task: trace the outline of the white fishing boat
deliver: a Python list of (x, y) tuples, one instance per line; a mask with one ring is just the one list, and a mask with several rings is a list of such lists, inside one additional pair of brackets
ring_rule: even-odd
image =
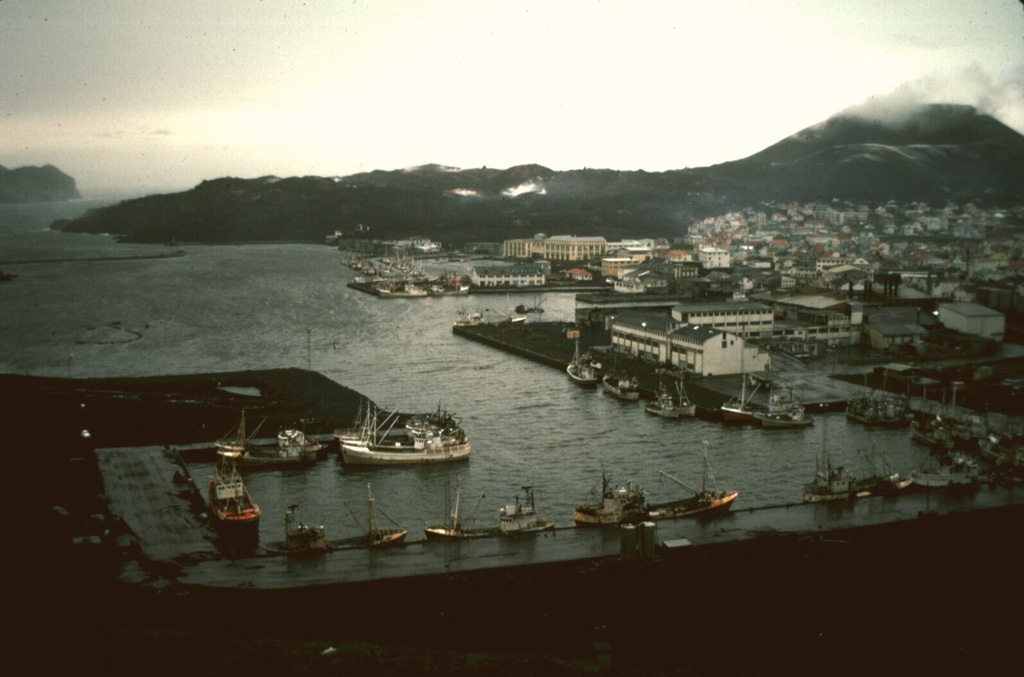
[(633, 376), (621, 376), (613, 374), (605, 374), (602, 379), (602, 386), (604, 391), (619, 399), (626, 401), (638, 401), (640, 396), (638, 379)]
[(566, 369), (567, 374), (572, 381), (583, 387), (596, 387), (600, 382), (600, 378), (598, 375), (598, 366), (592, 360), (589, 354), (585, 353), (581, 354), (579, 348), (579, 340), (577, 339), (575, 343), (575, 349), (573, 357)]
[(520, 533), (530, 533), (554, 529), (554, 521), (538, 517), (535, 511), (533, 489), (529, 486), (523, 486), (522, 488), (526, 496), (525, 502), (521, 503), (518, 494), (514, 499), (515, 503), (501, 508), (499, 512), (499, 529), (502, 534), (509, 535)]
[(437, 412), (411, 417), (401, 424), (398, 412), (380, 413), (371, 405), (367, 410), (359, 439), (340, 441), (340, 453), (345, 464), (362, 465), (389, 465), (418, 464), (464, 460), (469, 456), (471, 449), (467, 436), (456, 416), (439, 408)]
[(832, 501), (849, 499), (853, 497), (856, 478), (842, 466), (833, 466), (831, 456), (823, 433), (821, 447), (816, 457), (814, 481), (804, 486), (803, 499), (805, 503)]

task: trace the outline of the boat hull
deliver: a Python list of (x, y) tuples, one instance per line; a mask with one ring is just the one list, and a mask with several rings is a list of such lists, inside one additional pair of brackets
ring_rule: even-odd
[(470, 445), (466, 443), (433, 449), (416, 449), (399, 451), (374, 449), (363, 445), (354, 445), (342, 444), (340, 452), (343, 460), (346, 464), (359, 465), (402, 465), (421, 464), (456, 461), (467, 459), (470, 453)]
[(600, 380), (597, 376), (580, 376), (571, 364), (566, 370), (569, 377), (573, 382), (582, 387), (589, 388), (594, 388), (599, 384)]
[(423, 529), (428, 541), (452, 540), (463, 540), (481, 538), (492, 536), (496, 534), (498, 530), (492, 529), (454, 529), (446, 527), (427, 527)]
[(613, 512), (594, 511), (578, 508), (574, 512), (574, 523), (578, 526), (583, 527), (616, 525), (626, 523), (641, 521), (647, 519), (647, 512), (621, 512), (617, 511)]
[(722, 407), (721, 410), (722, 422), (726, 424), (751, 424), (754, 420), (754, 413), (748, 410), (742, 409)]
[(732, 504), (738, 496), (738, 491), (725, 492), (708, 500), (702, 500), (698, 497), (672, 503), (652, 505), (648, 517), (652, 520), (674, 519), (688, 517), (699, 517), (716, 515), (729, 511)]
[(628, 390), (624, 391), (603, 381), (602, 386), (604, 391), (620, 400), (627, 401), (635, 401), (639, 400), (639, 392), (635, 390)]
[(812, 425), (814, 421), (810, 418), (789, 418), (783, 417), (779, 418), (766, 414), (761, 415), (755, 414), (754, 419), (764, 428), (778, 429), (804, 427)]

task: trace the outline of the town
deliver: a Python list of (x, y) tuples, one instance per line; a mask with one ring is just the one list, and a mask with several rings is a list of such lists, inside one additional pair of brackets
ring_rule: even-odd
[[(684, 238), (610, 241), (601, 236), (543, 235), (494, 243), (468, 243), (463, 253), (503, 260), (479, 262), (466, 277), (462, 292), (576, 290), (576, 322), (610, 331), (613, 349), (695, 375), (721, 375), (766, 369), (770, 351), (781, 351), (800, 358), (821, 357), (836, 349), (865, 360), (922, 362), (954, 357), (996, 355), (1004, 341), (1019, 341), (1024, 288), (1024, 205), (1009, 209), (984, 208), (972, 202), (931, 207), (923, 203), (872, 205), (835, 202), (831, 204), (772, 203), (695, 221)], [(335, 237), (340, 249), (441, 258), (442, 245), (423, 239), (386, 243)]]

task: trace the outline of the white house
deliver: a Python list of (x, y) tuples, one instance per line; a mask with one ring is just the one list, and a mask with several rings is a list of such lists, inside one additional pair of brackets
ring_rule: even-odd
[(706, 269), (725, 268), (729, 268), (731, 264), (729, 252), (723, 249), (710, 247), (711, 248), (703, 248), (699, 250), (699, 259)]

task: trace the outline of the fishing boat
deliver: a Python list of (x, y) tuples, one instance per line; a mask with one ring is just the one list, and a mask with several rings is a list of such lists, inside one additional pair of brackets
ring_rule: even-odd
[(323, 445), (316, 441), (308, 438), (303, 431), (296, 429), (286, 429), (279, 432), (276, 443), (272, 444), (254, 444), (253, 439), (266, 420), (262, 421), (251, 434), (247, 432), (245, 411), (243, 408), (239, 423), (228, 435), (216, 441), (215, 447), (220, 455), (229, 454), (239, 466), (252, 468), (261, 467), (282, 467), (307, 466), (316, 462)]
[(246, 426), (246, 413), (244, 407), (241, 411), (239, 423), (233, 428), (223, 437), (215, 441), (214, 445), (219, 454), (233, 454), (239, 456), (249, 449), (252, 440), (262, 426), (266, 419), (262, 421), (257, 425), (256, 429), (249, 433)]
[(639, 383), (636, 377), (632, 376), (619, 376), (612, 374), (605, 374), (602, 379), (602, 387), (604, 391), (621, 400), (628, 401), (635, 401), (639, 400)]
[(598, 376), (597, 367), (587, 353), (581, 354), (579, 350), (579, 342), (577, 338), (575, 345), (575, 350), (572, 360), (568, 365), (566, 369), (568, 375), (572, 381), (583, 387), (596, 387), (600, 381), (600, 377)]
[(236, 462), (239, 454), (233, 451), (219, 451), (221, 460), (217, 469), (208, 480), (208, 501), (214, 527), (226, 536), (243, 541), (258, 542), (258, 528), (261, 511), (250, 495), (237, 468)]
[(940, 414), (924, 421), (915, 420), (911, 423), (912, 431), (912, 437), (914, 441), (934, 449), (950, 450), (954, 448), (955, 440), (951, 426), (945, 421)]
[(678, 394), (678, 401), (670, 394), (665, 384), (660, 383), (657, 398), (653, 401), (645, 404), (645, 412), (665, 418), (675, 419), (694, 416), (696, 411), (696, 405), (689, 400), (681, 383), (677, 384)]
[(784, 428), (806, 427), (813, 424), (813, 419), (807, 415), (804, 405), (794, 400), (791, 395), (788, 400), (779, 395), (774, 394), (770, 395), (768, 408), (763, 411), (755, 411), (752, 416), (762, 427), (775, 429)]
[(827, 444), (823, 433), (821, 448), (816, 456), (814, 481), (804, 486), (803, 501), (809, 503), (831, 501), (848, 499), (854, 496), (855, 477), (841, 466), (833, 466)]
[(382, 527), (377, 516), (377, 512), (371, 486), (368, 482), (367, 487), (367, 522), (364, 526), (358, 516), (346, 503), (347, 507), (356, 521), (365, 531), (365, 535), (356, 540), (356, 544), (364, 547), (381, 548), (401, 544), (409, 531), (388, 518), (396, 527)]
[(748, 396), (747, 391), (747, 375), (744, 371), (741, 375), (741, 390), (738, 396), (732, 398), (721, 405), (720, 410), (723, 423), (728, 424), (748, 424), (754, 421), (755, 410), (750, 404), (750, 400), (756, 393), (760, 386), (760, 382), (755, 386)]
[(447, 513), (444, 519), (435, 524), (425, 527), (424, 531), (428, 540), (457, 540), (479, 538), (496, 535), (497, 530), (490, 528), (468, 528), (464, 526), (472, 517), (483, 498), (485, 494), (480, 495), (469, 514), (464, 520), (461, 516), (461, 478), (457, 476), (454, 509)]
[(613, 525), (629, 522), (644, 521), (647, 517), (646, 492), (640, 487), (629, 482), (623, 487), (612, 489), (605, 475), (602, 471), (602, 491), (597, 497), (593, 488), (589, 494), (586, 501), (574, 510), (574, 521), (577, 526), (585, 527), (590, 526)]
[(891, 495), (912, 485), (913, 477), (905, 477), (893, 469), (885, 452), (876, 449), (874, 441), (871, 442), (871, 455), (861, 453), (876, 472), (868, 477), (855, 479), (853, 491), (856, 497), (864, 497), (878, 495)]
[(869, 426), (895, 428), (909, 426), (911, 421), (909, 414), (909, 402), (905, 396), (893, 394), (885, 391), (883, 381), (883, 390), (879, 391), (866, 388), (855, 394), (848, 400), (846, 410), (846, 419)]
[(277, 444), (269, 446), (255, 445), (248, 446), (238, 459), (239, 465), (247, 467), (303, 467), (316, 463), (319, 453), (323, 448), (322, 444), (307, 437), (303, 431), (296, 429), (286, 429), (279, 432)]
[(538, 301), (536, 296), (535, 298), (533, 306), (527, 306), (523, 304), (520, 304), (515, 307), (515, 312), (520, 314), (533, 313), (543, 313), (544, 309), (542, 308), (543, 300)]
[(947, 453), (932, 459), (932, 462), (911, 473), (914, 484), (926, 487), (942, 487), (971, 485), (976, 483), (978, 479), (978, 466), (974, 461), (958, 453)]
[(521, 533), (530, 533), (554, 529), (554, 521), (538, 517), (535, 511), (533, 490), (531, 486), (522, 486), (526, 497), (525, 502), (521, 503), (518, 495), (514, 497), (514, 504), (502, 507), (499, 512), (499, 532), (504, 535), (511, 535)]
[(712, 484), (716, 484), (711, 472), (706, 449), (708, 442), (704, 441), (705, 451), (703, 458), (702, 482), (699, 490), (692, 487), (681, 480), (663, 471), (658, 472), (693, 493), (693, 496), (665, 503), (653, 504), (649, 506), (648, 517), (653, 520), (671, 519), (694, 516), (707, 516), (728, 511), (739, 493), (735, 491), (719, 491), (716, 485), (714, 491), (708, 489), (708, 479), (710, 474)]
[(482, 313), (476, 312), (469, 312), (461, 309), (457, 314), (457, 318), (454, 323), (454, 327), (477, 326), (485, 323)]
[(347, 441), (351, 442), (359, 440), (361, 435), (363, 422), (364, 410), (364, 400), (361, 399), (359, 406), (353, 420), (352, 425), (347, 428), (338, 428), (333, 431), (333, 438), (339, 442), (339, 449), (341, 443)]
[(291, 504), (285, 514), (285, 539), (284, 549), (285, 553), (291, 556), (301, 556), (322, 554), (327, 551), (327, 543), (324, 525), (318, 526), (307, 525), (296, 520), (295, 512), (299, 506)]
[(435, 413), (423, 414), (409, 418), (401, 425), (398, 412), (382, 413), (371, 406), (367, 410), (358, 440), (341, 440), (340, 453), (345, 464), (364, 465), (393, 465), (430, 463), (463, 460), (468, 458), (471, 448), (466, 434), (456, 416), (439, 408)]

